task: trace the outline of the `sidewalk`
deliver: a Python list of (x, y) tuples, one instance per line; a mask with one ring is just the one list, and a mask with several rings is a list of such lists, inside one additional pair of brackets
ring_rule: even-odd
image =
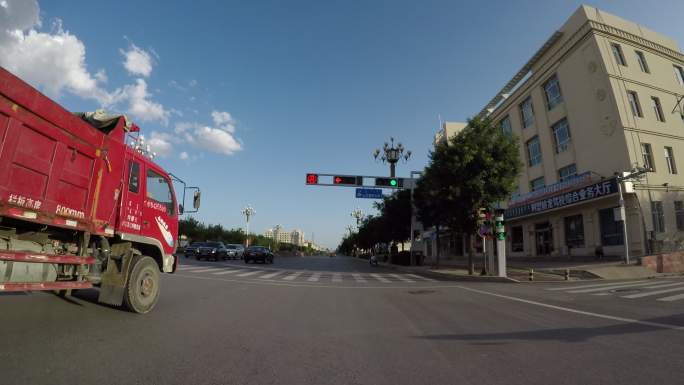
[(565, 275), (567, 270), (570, 280), (603, 279), (629, 279), (659, 277), (664, 275), (636, 264), (636, 259), (629, 265), (624, 264), (620, 257), (605, 257), (598, 260), (594, 257), (575, 257), (571, 259), (566, 257), (539, 257), (507, 258), (507, 276), (512, 279), (484, 276), (479, 275), (482, 269), (482, 256), (474, 256), (475, 275), (469, 276), (467, 270), (468, 264), (467, 259), (458, 258), (450, 259), (441, 259), (439, 267), (435, 267), (432, 260), (426, 260), (424, 266), (404, 266), (385, 263), (381, 265), (409, 272), (415, 272), (428, 275), (438, 275), (442, 278), (449, 277), (456, 279), (463, 279), (487, 281), (529, 281), (530, 271), (533, 271), (534, 281), (560, 281), (565, 280)]

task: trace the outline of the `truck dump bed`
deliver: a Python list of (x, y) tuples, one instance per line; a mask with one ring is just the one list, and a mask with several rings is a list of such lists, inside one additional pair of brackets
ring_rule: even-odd
[(79, 229), (101, 234), (112, 235), (116, 213), (116, 204), (122, 179), (125, 128), (125, 119), (121, 118), (107, 134), (92, 126), (79, 117), (71, 113), (20, 79), (0, 67), (0, 214), (51, 225)]

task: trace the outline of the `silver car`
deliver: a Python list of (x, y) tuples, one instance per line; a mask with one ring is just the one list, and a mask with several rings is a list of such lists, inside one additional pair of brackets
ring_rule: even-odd
[(236, 244), (228, 244), (227, 246), (226, 244), (227, 253), (227, 257), (230, 259), (242, 259), (244, 255), (244, 248), (242, 245)]

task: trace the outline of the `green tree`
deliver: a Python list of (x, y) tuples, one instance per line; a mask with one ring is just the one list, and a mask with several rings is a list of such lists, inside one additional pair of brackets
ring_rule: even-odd
[[(522, 165), (520, 158), (517, 138), (505, 134), (489, 120), (471, 119), (464, 130), (448, 140), (447, 144), (438, 145), (430, 155), (430, 161), (414, 192), (414, 199), (418, 218), (425, 226), (434, 226), (437, 237), (437, 265), (439, 261), (440, 249), (439, 238), (440, 230), (446, 225), (451, 231), (472, 235), (477, 229), (476, 211), (480, 207), (491, 207), (496, 203), (507, 199), (514, 190)], [(472, 253), (469, 249), (469, 271), (473, 273)]]
[(410, 190), (399, 190), (390, 195), (385, 197), (382, 202), (375, 204), (376, 209), (379, 209), (381, 220), (386, 232), (385, 237), (391, 241), (397, 243), (402, 243), (403, 248), (403, 242), (410, 239), (411, 217), (411, 201)]

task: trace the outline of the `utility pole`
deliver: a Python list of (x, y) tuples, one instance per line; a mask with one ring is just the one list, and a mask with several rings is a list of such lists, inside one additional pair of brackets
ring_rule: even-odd
[(246, 232), (245, 247), (249, 247), (250, 243), (249, 242), (249, 224), (251, 216), (253, 216), (256, 212), (249, 203), (246, 207), (241, 210), (241, 213), (245, 216), (246, 220)]
[(650, 170), (643, 167), (636, 167), (629, 171), (620, 173), (616, 173), (617, 185), (618, 183), (619, 200), (620, 216), (622, 220), (622, 225), (625, 253), (625, 264), (630, 264), (629, 243), (627, 224), (627, 218), (622, 185), (624, 181), (630, 181), (638, 178)]
[(413, 195), (417, 179), (414, 179), (414, 175), (421, 177), (423, 172), (419, 171), (411, 171), (410, 176), (411, 180), (410, 181), (411, 185), (410, 190), (410, 205), (411, 213), (410, 236), (410, 250), (409, 248), (410, 257), (409, 264), (411, 265), (413, 264), (414, 250), (414, 231), (415, 213), (415, 209), (413, 205)]

